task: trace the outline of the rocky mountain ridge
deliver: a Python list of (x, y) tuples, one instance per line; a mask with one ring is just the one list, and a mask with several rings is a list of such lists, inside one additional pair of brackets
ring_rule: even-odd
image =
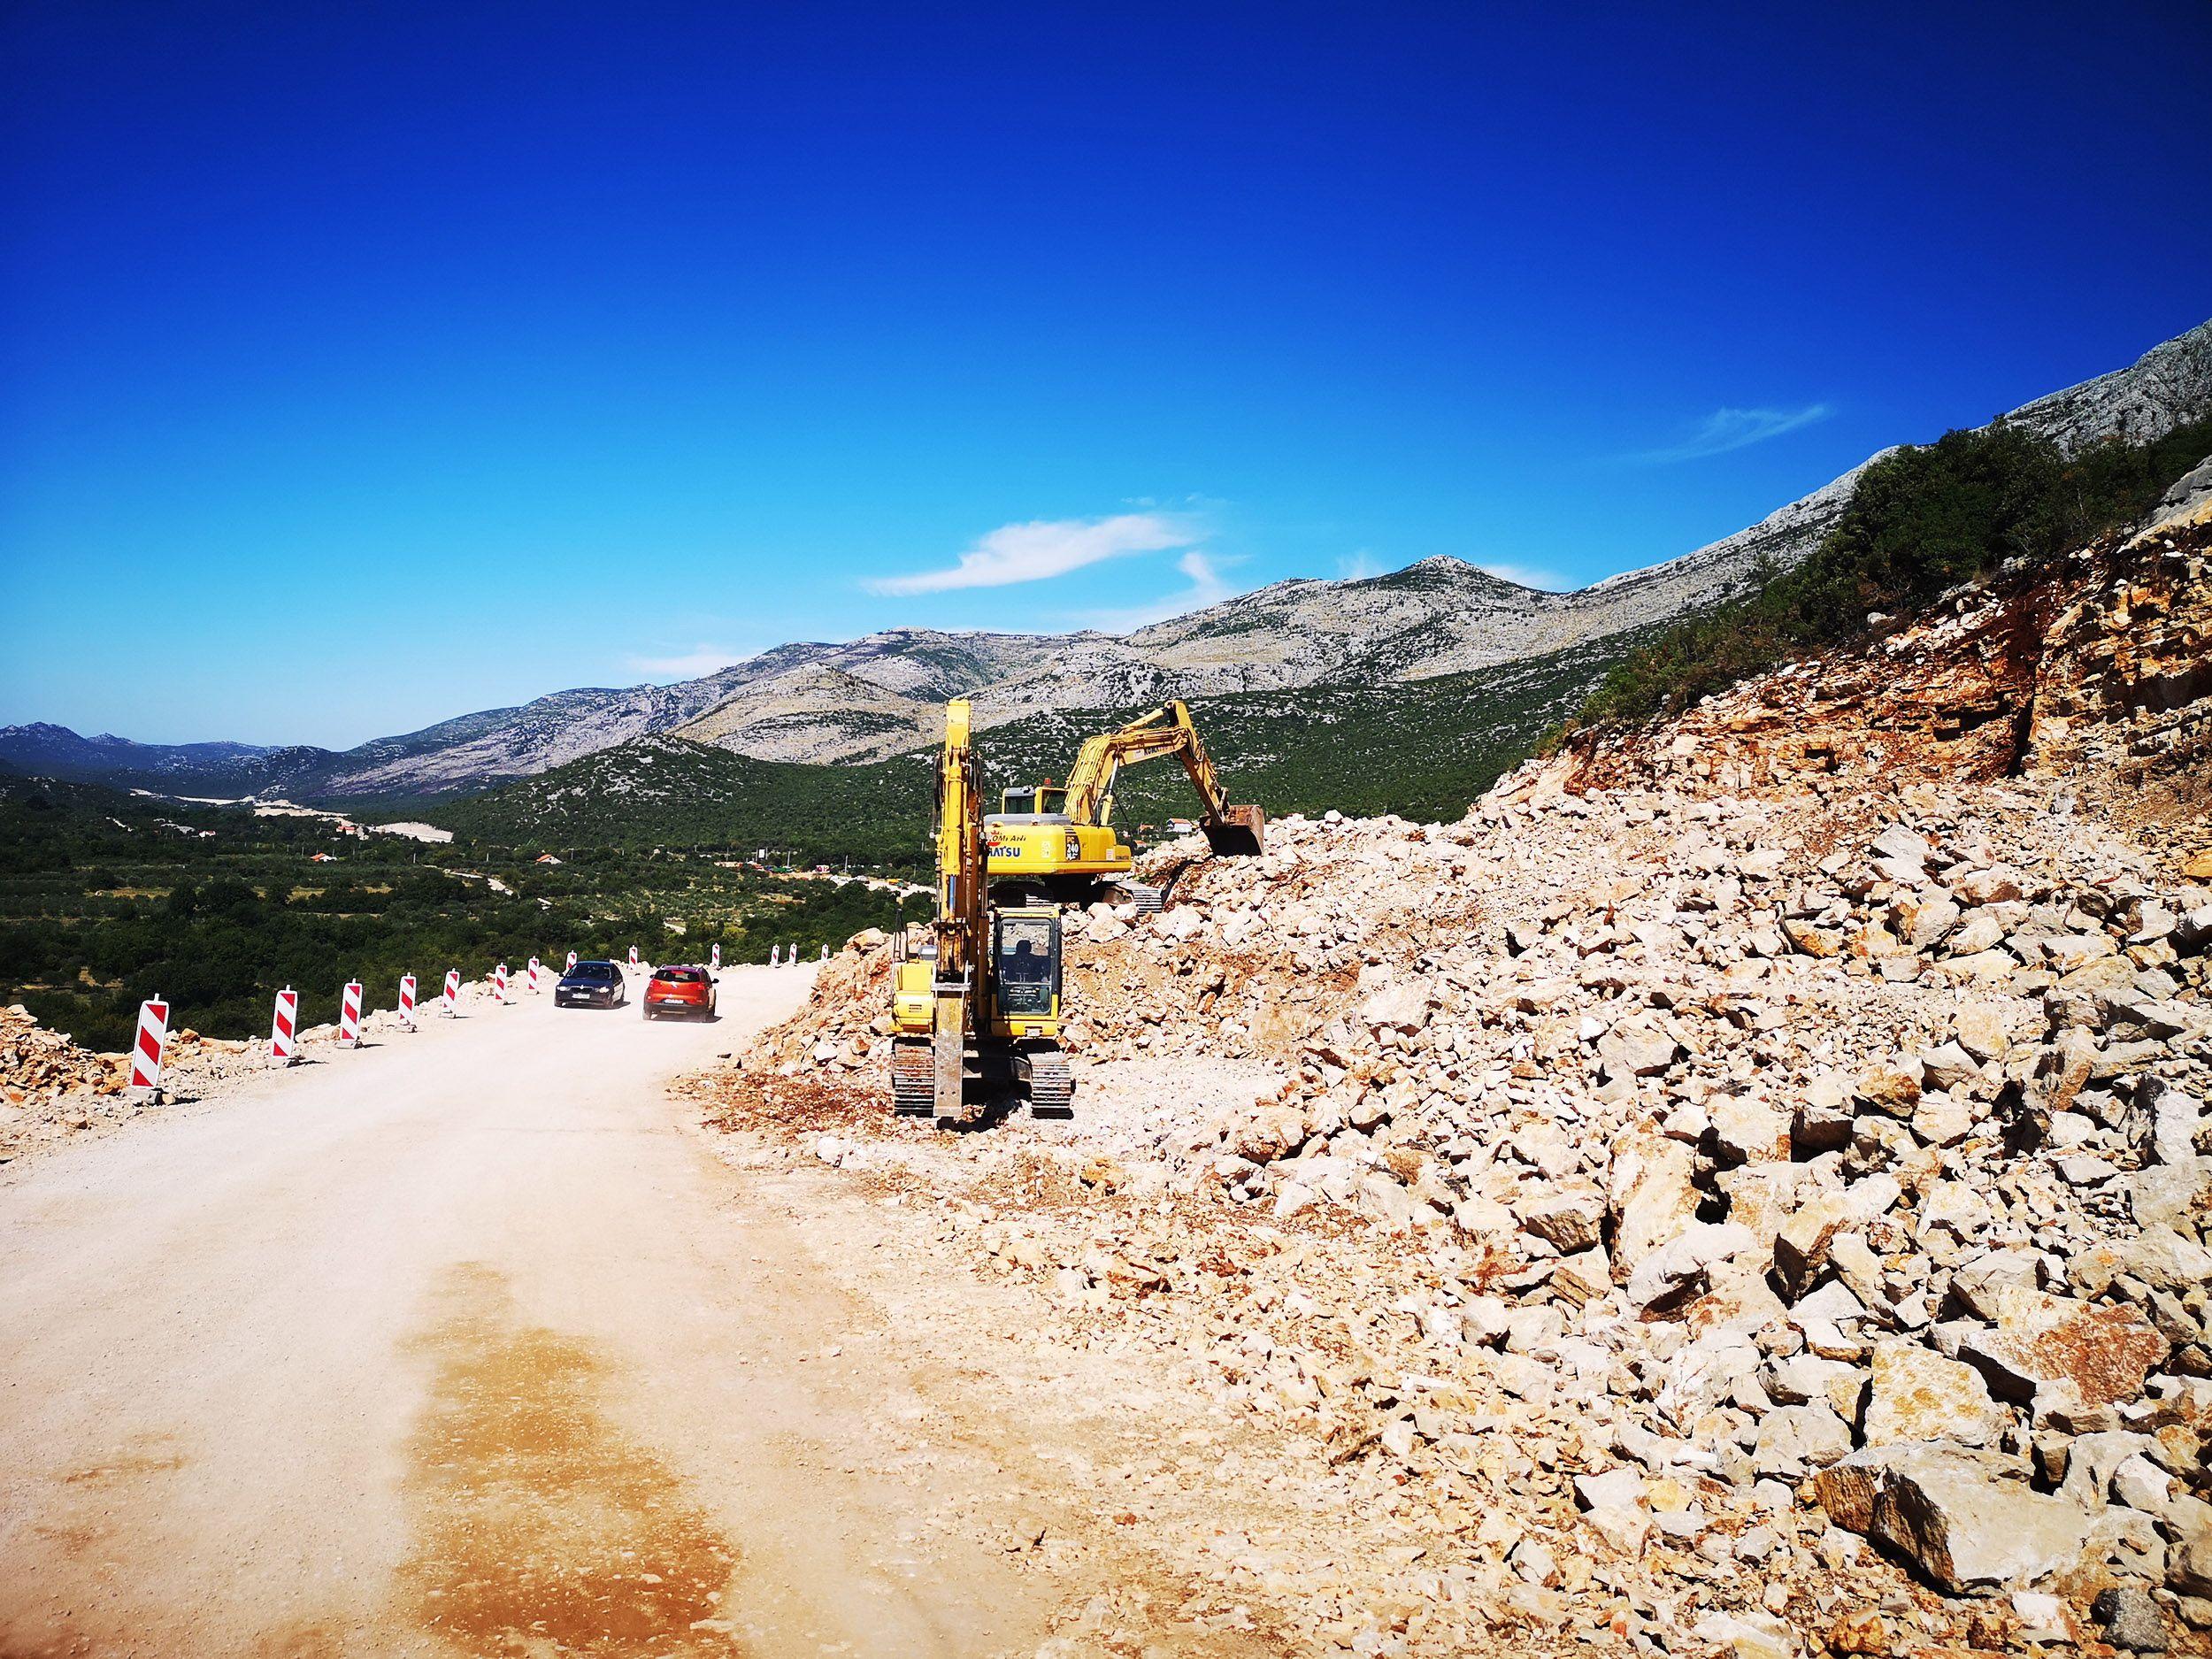
[[(0, 727), (0, 765), (82, 779), (214, 794), (282, 794), (334, 798), (457, 794), (539, 772), (649, 733), (670, 733), (768, 761), (852, 762), (882, 759), (927, 744), (946, 696), (972, 694), (983, 727), (1053, 711), (1126, 708), (1164, 699), (1444, 677), (1602, 642), (1717, 603), (1746, 588), (1763, 569), (1796, 564), (1837, 519), (1866, 464), (1744, 530), (1675, 560), (1614, 576), (1575, 593), (1550, 593), (1511, 583), (1457, 558), (1438, 556), (1374, 579), (1288, 580), (1129, 633), (1042, 635), (893, 629), (843, 643), (790, 643), (682, 685), (572, 689), (509, 709), (485, 710), (346, 751), (225, 745), (138, 746), (43, 727)], [(2075, 449), (2110, 435), (2152, 436), (2212, 408), (2212, 321), (2155, 347), (2131, 366), (2036, 400), (2006, 416)]]
[[(1455, 813), (1583, 703), (1612, 659), (1604, 642), (1449, 676), (1195, 696), (1190, 705), (1216, 762), (1239, 795), (1267, 802), (1271, 811)], [(911, 748), (886, 760), (829, 765), (761, 760), (700, 739), (696, 725), (681, 733), (649, 733), (462, 799), (429, 804), (420, 810), (457, 833), (511, 847), (714, 845), (740, 849), (771, 843), (803, 853), (805, 858), (920, 861), (926, 857), (933, 751)], [(1134, 701), (1107, 710), (1052, 708), (985, 727), (977, 737), (985, 775), (994, 788), (1059, 772), (1088, 733), (1139, 710)], [(1182, 769), (1166, 764), (1126, 772), (1117, 792), (1117, 818), (1142, 842), (1158, 825), (1196, 810)], [(824, 668), (826, 695), (848, 676)], [(853, 681), (848, 710), (863, 709), (861, 682)]]

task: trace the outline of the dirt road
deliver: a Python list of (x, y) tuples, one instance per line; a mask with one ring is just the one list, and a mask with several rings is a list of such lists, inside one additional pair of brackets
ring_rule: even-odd
[(886, 1472), (861, 1451), (931, 1409), (895, 1352), (829, 1366), (864, 1316), (791, 1238), (787, 1221), (709, 1152), (664, 1087), (796, 1003), (803, 976), (741, 968), (724, 973), (718, 1025), (645, 1024), (634, 1011), (555, 1013), (545, 997), (405, 1034), (53, 1156), (0, 1184), (0, 1655), (448, 1654), (985, 1654), (1019, 1646), (1038, 1618), (1037, 1594), (993, 1542), (924, 1525), (933, 1509), (987, 1502), (987, 1461), (933, 1460), (925, 1479)]

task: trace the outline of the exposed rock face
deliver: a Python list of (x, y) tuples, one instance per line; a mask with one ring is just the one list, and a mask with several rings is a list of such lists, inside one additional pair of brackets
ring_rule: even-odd
[[(1948, 785), (2015, 774), (2081, 778), (2085, 790), (2131, 796), (2147, 783), (2186, 788), (2212, 775), (2212, 500), (2142, 534), (2085, 555), (2054, 580), (2047, 572), (2022, 572), (1962, 595), (1935, 618), (1899, 629), (1865, 656), (1792, 666), (1709, 699), (1673, 725), (1657, 749), (1628, 738), (1586, 736), (1578, 740), (1562, 786), (1576, 789), (1695, 780), (1699, 787), (1745, 791), (1801, 786), (1830, 792), (1879, 780)], [(1983, 946), (1984, 936), (1948, 894), (1901, 906), (1897, 923), (1911, 945)], [(1819, 951), (1829, 942), (1814, 918), (1793, 930), (1800, 949)], [(1890, 854), (1892, 867), (1909, 877), (1916, 861), (1909, 849)], [(1994, 872), (1986, 879), (1991, 901), (2005, 879)]]
[(2008, 418), (2047, 434), (2070, 453), (2112, 434), (2139, 442), (2172, 429), (2177, 411), (2203, 407), (2208, 390), (2212, 390), (2212, 324), (2208, 322), (2152, 349), (2132, 365), (2034, 400), (2013, 411)]
[(114, 1064), (106, 1057), (75, 1047), (66, 1033), (45, 1030), (25, 1007), (13, 1005), (0, 1010), (0, 1101), (19, 1109), (32, 1100), (50, 1098), (81, 1090), (105, 1094), (119, 1094), (127, 1081), (127, 1065)]

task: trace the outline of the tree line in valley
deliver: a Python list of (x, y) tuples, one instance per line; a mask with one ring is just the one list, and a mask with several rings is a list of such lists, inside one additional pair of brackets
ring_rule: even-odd
[(258, 818), (238, 808), (182, 807), (87, 786), (0, 780), (0, 995), (96, 1049), (127, 1047), (140, 1000), (165, 995), (178, 1025), (227, 1038), (266, 1035), (275, 991), (288, 985), (299, 992), (303, 1025), (334, 1020), (344, 981), (360, 979), (370, 1007), (393, 1006), (401, 974), (413, 972), (426, 1003), (450, 966), (476, 979), (503, 959), (518, 972), (533, 953), (557, 969), (566, 953), (620, 957), (634, 943), (649, 961), (704, 961), (718, 943), (727, 964), (765, 960), (772, 945), (795, 946), (809, 958), (868, 926), (895, 927), (927, 904), (855, 883), (792, 879), (688, 856), (627, 855), (546, 864), (487, 857), (465, 842), (433, 846), (380, 836), (363, 841), (319, 819)]

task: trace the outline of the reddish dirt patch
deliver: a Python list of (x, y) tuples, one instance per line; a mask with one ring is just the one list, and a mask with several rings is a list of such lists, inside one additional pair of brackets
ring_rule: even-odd
[(427, 1331), (410, 1347), (435, 1363), (431, 1402), (408, 1448), (415, 1544), (400, 1579), (419, 1624), (473, 1655), (573, 1655), (623, 1659), (653, 1655), (729, 1656), (741, 1651), (718, 1613), (737, 1556), (668, 1466), (610, 1425), (598, 1407), (603, 1365), (585, 1344), (520, 1321), (504, 1279), (480, 1264), (455, 1269)]
[(889, 1109), (889, 1090), (877, 1079), (874, 1088), (859, 1080), (830, 1081), (806, 1075), (790, 1076), (710, 1073), (707, 1125), (727, 1131), (751, 1129), (793, 1135), (828, 1133), (879, 1138), (895, 1133), (901, 1125)]
[(77, 1470), (65, 1477), (65, 1484), (71, 1486), (102, 1486), (150, 1475), (173, 1472), (184, 1467), (187, 1460), (179, 1453), (157, 1449), (169, 1441), (166, 1436), (149, 1437), (139, 1443), (142, 1448), (110, 1457), (96, 1464)]

